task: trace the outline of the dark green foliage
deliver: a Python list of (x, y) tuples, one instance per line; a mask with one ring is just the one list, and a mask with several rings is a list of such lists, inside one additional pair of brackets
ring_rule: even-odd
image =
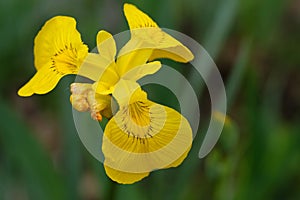
[[(57, 89), (47, 95), (21, 98), (16, 95), (18, 88), (28, 80), (35, 70), (33, 66), (33, 39), (45, 21), (56, 15), (67, 15), (75, 17), (83, 39), (92, 49), (95, 45), (95, 37), (98, 30), (105, 29), (115, 34), (128, 28), (122, 12), (123, 1), (34, 1), (11, 0), (0, 2), (0, 38), (1, 42), (0, 55), (1, 64), (0, 85), (0, 199), (154, 199), (158, 200), (205, 199), (227, 200), (236, 199), (300, 199), (300, 124), (300, 88), (300, 53), (299, 49), (300, 41), (299, 5), (298, 1), (268, 0), (222, 0), (178, 0), (152, 1), (130, 0), (153, 18), (161, 26), (179, 31), (189, 35), (203, 45), (214, 59), (223, 77), (228, 97), (228, 115), (230, 119), (225, 126), (220, 139), (210, 154), (202, 160), (198, 159), (198, 152), (204, 135), (209, 113), (201, 113), (202, 124), (189, 156), (179, 168), (155, 171), (146, 179), (133, 185), (118, 185), (107, 178), (102, 165), (89, 154), (80, 141), (73, 124), (72, 111), (69, 102), (69, 84), (74, 80), (71, 76), (62, 80)], [(178, 104), (173, 95), (163, 88), (153, 85), (144, 88), (154, 90), (148, 95), (178, 110)], [(183, 73), (198, 90), (201, 102), (208, 98), (204, 88), (196, 86), (199, 79), (188, 66), (181, 70), (181, 64), (162, 61), (166, 64), (173, 65), (175, 69)]]

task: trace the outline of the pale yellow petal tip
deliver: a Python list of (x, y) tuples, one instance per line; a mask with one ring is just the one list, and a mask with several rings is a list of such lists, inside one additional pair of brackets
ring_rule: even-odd
[(112, 180), (118, 183), (123, 184), (132, 184), (139, 181), (148, 176), (149, 176), (150, 173), (149, 172), (141, 173), (132, 173), (124, 172), (111, 168), (106, 165), (104, 165), (105, 171), (108, 177)]

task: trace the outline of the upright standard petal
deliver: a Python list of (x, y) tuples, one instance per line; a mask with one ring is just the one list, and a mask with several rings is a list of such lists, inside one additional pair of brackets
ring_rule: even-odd
[(38, 94), (44, 94), (50, 92), (57, 84), (62, 77), (68, 74), (76, 74), (81, 64), (88, 52), (88, 48), (81, 40), (80, 33), (76, 29), (76, 22), (74, 18), (63, 16), (57, 16), (47, 21), (35, 38), (34, 45), (35, 68), (37, 69), (37, 72), (31, 80), (18, 91), (19, 96), (30, 96), (35, 93)]
[(100, 54), (107, 59), (112, 62), (116, 61), (115, 60), (116, 52), (116, 44), (114, 39), (112, 35), (109, 32), (102, 30), (98, 32), (97, 37), (97, 46), (99, 53)]
[(106, 95), (111, 94), (113, 89), (113, 86), (117, 83), (120, 78), (120, 77), (116, 69), (116, 64), (115, 62), (116, 50), (117, 52), (115, 40), (111, 34), (103, 30), (102, 30), (98, 32), (97, 37), (97, 46), (99, 54), (101, 57), (107, 60), (107, 64), (103, 66), (104, 70), (93, 85), (94, 90), (99, 94)]
[(128, 22), (131, 31), (132, 37), (136, 37), (143, 41), (144, 41), (143, 45), (139, 46), (139, 48), (144, 49), (154, 49), (148, 60), (153, 60), (159, 58), (168, 58), (180, 62), (187, 62), (191, 61), (194, 57), (190, 50), (177, 40), (168, 34), (161, 30), (155, 22), (147, 15), (141, 11), (135, 6), (130, 4), (124, 4), (124, 13)]

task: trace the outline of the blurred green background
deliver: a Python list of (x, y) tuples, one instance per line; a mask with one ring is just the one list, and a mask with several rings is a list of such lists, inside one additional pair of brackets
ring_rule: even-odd
[[(83, 41), (91, 47), (95, 47), (95, 37), (98, 30), (105, 29), (115, 34), (128, 29), (122, 10), (123, 1), (109, 0), (80, 0), (70, 1), (64, 0), (42, 1), (0, 0), (0, 59), (1, 63), (0, 86), (0, 199), (128, 199), (132, 200), (139, 199), (218, 199), (300, 199), (300, 50), (300, 0), (171, 0), (143, 0), (127, 1), (136, 5), (151, 16), (161, 26), (182, 32), (199, 41), (214, 59), (223, 77), (228, 97), (228, 120), (220, 139), (211, 153), (201, 161), (197, 156), (205, 130), (201, 127), (188, 158), (179, 168), (156, 171), (142, 181), (132, 185), (118, 185), (106, 177), (102, 165), (89, 154), (81, 143), (74, 127), (69, 99), (69, 85), (75, 77), (65, 77), (54, 91), (46, 95), (23, 98), (17, 96), (16, 92), (35, 72), (33, 65), (33, 39), (45, 21), (56, 15), (68, 15), (76, 18)], [(194, 78), (187, 68), (183, 71), (192, 83)], [(204, 90), (200, 99), (208, 98)], [(173, 100), (164, 98), (166, 102)]]

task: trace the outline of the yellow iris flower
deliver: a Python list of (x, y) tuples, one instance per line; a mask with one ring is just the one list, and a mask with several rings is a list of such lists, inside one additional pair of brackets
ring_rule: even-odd
[[(148, 99), (146, 93), (141, 88), (136, 81), (145, 76), (157, 72), (161, 67), (161, 62), (152, 60), (160, 58), (166, 58), (181, 62), (188, 62), (193, 59), (193, 55), (187, 47), (165, 32), (147, 15), (131, 4), (124, 4), (124, 12), (130, 28), (131, 38), (122, 48), (117, 55), (115, 40), (111, 34), (102, 30), (97, 33), (97, 43), (98, 53), (88, 53), (88, 47), (82, 42), (80, 34), (76, 29), (76, 22), (72, 17), (58, 16), (53, 18), (46, 22), (36, 37), (34, 44), (35, 67), (37, 71), (30, 81), (23, 86), (17, 93), (21, 96), (30, 96), (34, 94), (44, 94), (50, 92), (57, 84), (62, 77), (69, 74), (76, 74), (87, 77), (96, 82), (92, 84), (84, 83), (71, 83), (71, 94), (70, 99), (74, 108), (81, 112), (90, 111), (92, 118), (101, 121), (103, 116), (110, 119), (106, 126), (103, 137), (102, 150), (105, 158), (104, 163), (105, 171), (110, 178), (118, 183), (129, 184), (141, 180), (154, 170), (175, 167), (182, 163), (191, 148), (192, 140), (192, 131), (188, 121), (178, 112), (171, 108), (156, 103)], [(113, 115), (111, 109), (112, 96), (119, 106), (117, 112)]]
[(103, 71), (98, 81), (92, 85), (97, 95), (112, 95), (117, 101), (119, 108), (117, 112), (109, 121), (104, 131), (102, 148), (105, 158), (104, 165), (106, 173), (111, 179), (119, 183), (128, 184), (138, 181), (149, 175), (152, 170), (179, 166), (189, 152), (192, 142), (192, 131), (188, 122), (182, 115), (173, 109), (156, 103), (147, 99), (147, 95), (135, 81), (149, 74), (153, 74), (160, 69), (161, 65), (159, 61), (147, 62), (159, 58), (167, 58), (181, 62), (187, 62), (193, 59), (193, 54), (183, 45), (178, 41), (160, 29), (154, 21), (147, 15), (134, 6), (129, 4), (124, 4), (124, 12), (130, 28), (131, 34), (131, 38), (120, 51), (116, 60), (116, 46), (112, 35), (105, 31), (100, 31), (97, 36), (97, 44), (99, 55), (107, 60), (107, 66)]

